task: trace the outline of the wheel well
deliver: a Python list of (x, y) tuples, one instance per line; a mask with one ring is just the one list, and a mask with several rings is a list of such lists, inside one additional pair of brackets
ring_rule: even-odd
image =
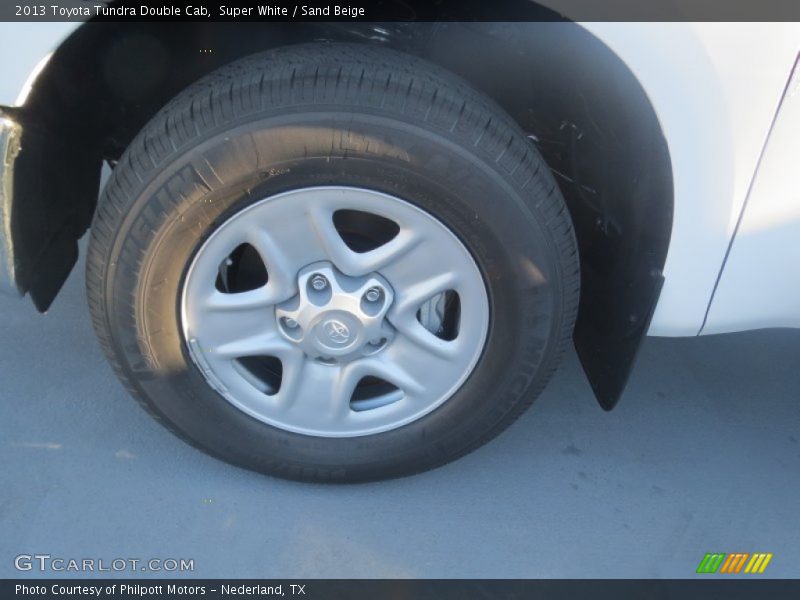
[[(609, 409), (618, 399), (658, 298), (671, 230), (673, 199), (669, 151), (653, 108), (638, 81), (618, 56), (581, 26), (568, 22), (504, 23), (395, 23), (379, 25), (359, 23), (278, 24), (272, 23), (87, 23), (78, 29), (59, 47), (39, 77), (19, 118), (47, 133), (38, 144), (46, 150), (21, 156), (16, 185), (22, 196), (37, 172), (36, 160), (69, 161), (69, 171), (48, 169), (52, 183), (28, 211), (30, 221), (47, 214), (50, 231), (37, 242), (31, 233), (22, 251), (58, 237), (52, 230), (65, 231), (72, 245), (89, 225), (96, 201), (100, 158), (114, 163), (144, 124), (173, 96), (201, 76), (244, 55), (287, 44), (326, 40), (381, 45), (425, 58), (461, 76), (495, 100), (527, 131), (556, 175), (570, 209), (581, 253), (582, 293), (575, 338), (579, 355), (601, 404)], [(64, 259), (39, 260), (34, 276), (26, 286), (40, 310), (49, 306), (76, 258), (59, 250)], [(64, 191), (77, 179), (83, 183), (65, 196)]]

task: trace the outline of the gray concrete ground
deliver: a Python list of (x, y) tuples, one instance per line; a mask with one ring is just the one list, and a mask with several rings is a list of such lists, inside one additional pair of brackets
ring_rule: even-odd
[(536, 405), (499, 439), (454, 464), (412, 478), (357, 486), (318, 486), (281, 481), (245, 471), (217, 461), (184, 444), (152, 421), (127, 395), (106, 364), (93, 337), (84, 300), (81, 264), (47, 316), (38, 316), (28, 303), (2, 298), (0, 302), (0, 576), (17, 576), (12, 559), (20, 553), (43, 553), (66, 558), (194, 558), (197, 577), (688, 577), (706, 552), (774, 552), (766, 576), (800, 576), (800, 367), (800, 332), (774, 331), (682, 340), (648, 339), (622, 405), (609, 415), (598, 409), (572, 352)]

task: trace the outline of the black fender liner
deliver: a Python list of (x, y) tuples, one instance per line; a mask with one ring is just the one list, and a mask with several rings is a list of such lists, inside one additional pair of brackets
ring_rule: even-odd
[(75, 141), (86, 140), (77, 127), (71, 131), (51, 127), (20, 109), (0, 107), (0, 116), (13, 122), (16, 130), (14, 145), (7, 154), (0, 179), (9, 183), (4, 194), (3, 202), (7, 209), (2, 212), (2, 246), (3, 262), (7, 265), (5, 289), (23, 295), (28, 293), (39, 312), (46, 312), (78, 259), (78, 241), (90, 223), (95, 204), (86, 200), (98, 197), (101, 160), (100, 153), (92, 142), (82, 144)]

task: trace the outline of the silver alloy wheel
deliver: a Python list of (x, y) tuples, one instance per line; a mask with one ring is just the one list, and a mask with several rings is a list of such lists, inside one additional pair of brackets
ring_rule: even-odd
[[(210, 385), (235, 406), (260, 421), (292, 432), (323, 437), (353, 437), (396, 429), (427, 414), (450, 398), (473, 371), (485, 344), (489, 321), (489, 304), (485, 284), (476, 263), (461, 241), (436, 218), (403, 200), (374, 190), (344, 187), (310, 187), (279, 194), (254, 203), (219, 226), (196, 253), (185, 279), (181, 303), (182, 328), (190, 355)], [(220, 273), (236, 249), (246, 244), (256, 251), (266, 270), (266, 281), (251, 289), (235, 292), (219, 288)], [(349, 212), (386, 219), (396, 228), (393, 236), (365, 249), (354, 250), (337, 227), (334, 215)], [(440, 324), (444, 297), (457, 297), (456, 323), (449, 336), (431, 326), (430, 313), (438, 311)], [(270, 384), (244, 365), (251, 357), (266, 357), (281, 365), (269, 371), (277, 377)], [(372, 384), (373, 395), (359, 393), (366, 382)]]

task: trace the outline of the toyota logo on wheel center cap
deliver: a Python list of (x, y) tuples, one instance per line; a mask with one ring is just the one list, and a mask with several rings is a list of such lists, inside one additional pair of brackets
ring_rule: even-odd
[(305, 349), (313, 355), (320, 355), (324, 357), (342, 357), (354, 351), (363, 341), (364, 334), (363, 326), (358, 317), (346, 311), (336, 310), (319, 316), (311, 325), (312, 330), (309, 341), (312, 346)]
[(338, 319), (328, 319), (323, 325), (323, 329), (329, 341), (337, 345), (346, 345), (351, 339), (351, 332), (347, 325)]

